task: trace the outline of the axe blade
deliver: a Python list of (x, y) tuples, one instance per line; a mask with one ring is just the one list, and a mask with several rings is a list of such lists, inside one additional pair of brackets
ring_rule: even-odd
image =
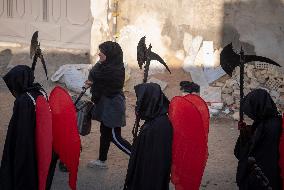
[(266, 57), (254, 55), (246, 55), (244, 56), (245, 62), (246, 63), (254, 61), (265, 62), (276, 66), (281, 67), (279, 64), (272, 60)]
[(147, 48), (145, 42), (146, 37), (145, 36), (141, 38), (138, 43), (137, 48), (137, 58), (138, 64), (140, 69), (142, 69), (142, 65), (145, 63), (146, 59), (146, 52)]
[(220, 55), (220, 64), (222, 68), (228, 75), (232, 76), (232, 73), (235, 68), (236, 67), (240, 65), (240, 56), (236, 53), (234, 52), (233, 47), (231, 42), (230, 44), (226, 45), (223, 49)]
[(156, 60), (160, 62), (162, 64), (163, 64), (170, 74), (171, 74), (171, 72), (169, 68), (163, 59), (157, 54), (153, 52), (149, 52), (149, 57), (151, 62), (151, 60)]
[[(232, 73), (234, 69), (238, 66), (240, 66), (240, 55), (234, 52), (232, 44), (232, 42), (224, 47), (220, 55), (220, 64), (222, 68), (228, 75), (232, 76)], [(259, 56), (255, 55), (244, 55), (244, 64), (255, 61), (264, 62), (281, 67), (279, 64), (272, 60), (266, 57)]]
[(38, 31), (36, 31), (32, 36), (30, 47), (30, 58), (32, 59), (36, 52), (36, 51), (38, 44)]

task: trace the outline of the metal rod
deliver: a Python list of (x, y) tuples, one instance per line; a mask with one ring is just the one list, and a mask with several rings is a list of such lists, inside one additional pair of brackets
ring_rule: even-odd
[(244, 87), (244, 62), (245, 64), (244, 56), (244, 52), (241, 46), (240, 57), (240, 103), (239, 118), (240, 116), (239, 121), (243, 121), (243, 107), (242, 102), (244, 95), (244, 91), (243, 93)]
[(75, 102), (74, 104), (76, 107), (76, 105), (79, 101), (81, 98), (85, 93), (87, 89), (88, 88), (82, 87), (82, 90)]

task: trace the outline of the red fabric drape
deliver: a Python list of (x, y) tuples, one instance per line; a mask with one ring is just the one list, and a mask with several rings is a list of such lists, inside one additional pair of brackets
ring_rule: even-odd
[(42, 96), (38, 96), (36, 100), (36, 125), (35, 134), (37, 163), (38, 169), (39, 190), (45, 190), (46, 186), (46, 182), (49, 170), (52, 154), (52, 115), (50, 110), (49, 105), (45, 98)]
[(79, 162), (80, 152), (80, 138), (77, 127), (77, 119), (75, 107), (69, 94), (61, 87), (57, 86), (52, 91), (50, 95), (50, 100), (49, 100), (52, 113), (53, 137), (53, 145), (54, 151), (58, 154), (60, 159), (66, 166), (69, 172), (69, 184), (72, 190), (76, 190), (77, 175)]
[(203, 105), (197, 102), (193, 103), (186, 98), (182, 97), (174, 97), (171, 101), (169, 109), (169, 116), (173, 126), (173, 135), (172, 154), (172, 158), (171, 179), (174, 185), (176, 190), (186, 190), (184, 189), (198, 190), (200, 185), (204, 170), (206, 165), (207, 157), (207, 136), (205, 132), (204, 126), (207, 121), (203, 121), (202, 114), (207, 114), (205, 108), (199, 109), (196, 108)]

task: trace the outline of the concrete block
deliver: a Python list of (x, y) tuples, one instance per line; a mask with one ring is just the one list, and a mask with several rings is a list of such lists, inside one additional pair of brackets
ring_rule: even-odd
[(225, 84), (221, 82), (215, 82), (214, 86), (219, 87), (223, 87)]
[(239, 84), (234, 84), (233, 87), (234, 90), (239, 90), (240, 88)]
[(226, 84), (230, 87), (231, 87), (236, 84), (238, 84), (238, 82), (234, 79), (228, 79), (226, 82)]
[(212, 86), (206, 87), (202, 87), (201, 85), (200, 90), (200, 96), (207, 102), (221, 102), (221, 88), (219, 87), (210, 87)]
[(263, 75), (267, 73), (267, 70), (261, 70), (260, 73), (261, 74)]
[(278, 92), (280, 93), (284, 93), (284, 88), (278, 88)]
[(210, 108), (220, 110), (222, 109), (224, 104), (222, 102), (220, 103), (211, 103)]
[(224, 100), (225, 104), (229, 106), (233, 104), (234, 102), (234, 98), (231, 96), (227, 96)]
[(278, 100), (278, 102), (280, 105), (284, 105), (284, 95), (281, 95)]
[(246, 75), (244, 75), (244, 80), (245, 82), (249, 82), (250, 80), (250, 78)]
[(222, 93), (228, 94), (233, 92), (233, 88), (222, 88)]
[(232, 116), (234, 120), (239, 120), (239, 112), (235, 112)]
[(245, 64), (245, 69), (244, 67), (245, 71), (252, 70), (256, 67), (252, 64)]
[(253, 89), (254, 89), (258, 88), (260, 84), (256, 79), (252, 79), (250, 82), (250, 85), (249, 83), (248, 88)]
[(254, 74), (254, 70), (252, 69), (248, 70), (247, 69), (247, 73), (246, 71), (248, 77), (251, 78), (256, 78)]
[(262, 84), (266, 83), (266, 79), (262, 77), (258, 77), (260, 78), (257, 78), (257, 81)]

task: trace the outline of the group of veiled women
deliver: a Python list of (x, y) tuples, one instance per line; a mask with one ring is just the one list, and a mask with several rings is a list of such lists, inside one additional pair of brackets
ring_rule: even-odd
[[(165, 190), (169, 189), (171, 167), (172, 141), (173, 130), (168, 115), (169, 101), (162, 91), (159, 85), (154, 83), (147, 83), (139, 84), (134, 87), (137, 99), (135, 110), (136, 120), (132, 131), (133, 137), (132, 145), (121, 136), (121, 127), (125, 126), (125, 99), (123, 91), (125, 76), (125, 70), (123, 60), (123, 53), (119, 43), (108, 41), (99, 45), (99, 60), (91, 70), (88, 79), (85, 83), (85, 87), (91, 87), (92, 99), (96, 106), (92, 114), (92, 118), (100, 122), (100, 146), (98, 159), (88, 163), (89, 167), (107, 168), (106, 160), (110, 144), (112, 141), (117, 147), (130, 156), (124, 187), (125, 190)], [(280, 168), (278, 163), (280, 155), (279, 150), (279, 143), (282, 130), (282, 119), (269, 93), (261, 89), (255, 89), (244, 98), (244, 113), (253, 120), (253, 124), (247, 127), (246, 135), (240, 134), (235, 149), (235, 155), (238, 160), (237, 177), (237, 184), (240, 190), (260, 190), (270, 187), (274, 190), (282, 189), (282, 181), (280, 175)], [(9, 124), (0, 169), (0, 190), (38, 190), (38, 180), (35, 144), (35, 108), (31, 99), (41, 95), (43, 90), (40, 84), (34, 82), (34, 74), (30, 67), (21, 65), (11, 69), (3, 78), (7, 86), (15, 98), (12, 117)], [(253, 157), (270, 185), (265, 185), (252, 168), (248, 158)], [(145, 122), (140, 126), (140, 119)]]

